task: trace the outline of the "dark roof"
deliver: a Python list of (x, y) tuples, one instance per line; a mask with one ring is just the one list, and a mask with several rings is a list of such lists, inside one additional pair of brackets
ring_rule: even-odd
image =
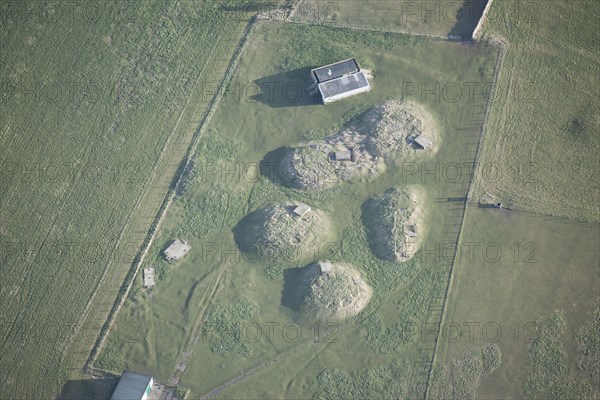
[(326, 82), (330, 80), (338, 78), (348, 74), (354, 73), (360, 71), (360, 68), (354, 58), (351, 59), (332, 64), (311, 70), (317, 80), (318, 83)]
[(346, 76), (324, 83), (319, 84), (319, 88), (324, 99), (343, 93), (349, 92), (351, 91), (370, 86), (367, 79), (363, 72), (359, 72), (359, 73)]
[(151, 376), (133, 372), (125, 371), (122, 375), (116, 388), (111, 397), (111, 400), (137, 400), (142, 398), (152, 378)]

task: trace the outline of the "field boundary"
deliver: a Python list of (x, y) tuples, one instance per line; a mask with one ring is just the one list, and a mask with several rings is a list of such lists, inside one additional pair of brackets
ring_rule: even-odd
[(487, 20), (487, 17), (491, 8), (491, 6), (494, 0), (488, 0), (481, 17), (479, 21), (472, 34), (472, 36), (473, 40), (477, 40), (481, 38), (481, 30), (484, 24)]
[(198, 144), (220, 101), (239, 61), (241, 53), (245, 46), (249, 36), (253, 31), (258, 18), (252, 17), (248, 22), (238, 45), (234, 51), (217, 91), (211, 99), (205, 113), (200, 122), (185, 156), (183, 166), (174, 178), (175, 183), (171, 186), (164, 199), (138, 253), (135, 258), (132, 266), (125, 279), (114, 304), (84, 367), (84, 371), (110, 372), (93, 367), (98, 356), (122, 306), (125, 302), (142, 264), (158, 232), (161, 223), (164, 219), (166, 213), (176, 196), (177, 190), (198, 148)]
[(447, 36), (421, 33), (414, 33), (396, 30), (378, 29), (371, 27), (357, 25), (337, 23), (316, 23), (307, 21), (295, 20), (290, 19), (294, 15), (292, 11), (286, 20), (278, 20), (274, 19), (268, 21), (278, 23), (291, 23), (301, 25), (318, 26), (342, 29), (347, 29), (352, 30), (396, 34), (417, 37), (439, 39), (447, 41), (460, 41), (456, 39), (451, 39)]
[[(450, 264), (450, 268), (447, 286), (444, 295), (440, 319), (433, 350), (433, 355), (429, 370), (425, 389), (424, 400), (429, 400), (430, 384), (437, 356), (441, 329), (444, 324), (448, 304), (448, 300), (454, 277), (454, 268), (462, 235), (466, 213), (470, 203), (469, 200), (471, 198), (472, 192), (477, 175), (477, 169), (475, 169), (470, 180), (469, 187), (465, 200), (459, 228), (457, 236), (457, 244)], [(481, 155), (490, 110), (493, 99), (493, 94), (497, 88), (498, 76), (503, 64), (506, 48), (505, 42), (499, 40), (487, 43), (498, 47), (496, 64), (494, 70), (491, 88), (484, 113), (483, 122), (474, 159), (474, 165), (477, 165)]]

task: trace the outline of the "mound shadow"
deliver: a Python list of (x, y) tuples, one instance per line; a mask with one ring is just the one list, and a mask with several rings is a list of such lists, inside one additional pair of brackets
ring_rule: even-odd
[(239, 250), (253, 258), (260, 256), (260, 250), (256, 242), (256, 226), (261, 222), (259, 212), (261, 210), (256, 210), (243, 217), (232, 230), (235, 242)]
[(288, 182), (282, 174), (282, 161), (286, 154), (293, 150), (291, 147), (286, 146), (282, 146), (267, 153), (260, 162), (259, 166), (261, 175), (267, 177), (271, 182), (275, 184), (289, 187)]
[(318, 274), (314, 262), (303, 267), (297, 268), (292, 268), (284, 270), (284, 282), (281, 299), (281, 305), (297, 313), (300, 313), (302, 309), (305, 297), (310, 293), (310, 287), (311, 279)]
[(367, 243), (374, 255), (378, 258), (390, 261), (394, 261), (394, 256), (383, 244), (379, 237), (379, 235), (374, 228), (374, 220), (376, 217), (378, 200), (374, 198), (368, 198), (361, 206), (361, 220), (366, 231), (367, 235)]
[[(310, 71), (317, 67), (305, 67), (279, 73), (254, 80), (255, 86), (253, 90), (254, 94), (248, 97), (253, 101), (265, 104), (273, 108), (280, 108), (304, 106), (313, 106), (322, 105), (321, 99), (317, 90), (311, 90), (313, 82), (310, 78)], [(252, 91), (248, 88), (248, 92)]]
[(462, 41), (472, 41), (472, 35), (479, 21), (488, 2), (488, 0), (465, 0), (461, 7), (456, 11), (456, 23), (448, 34), (448, 38), (453, 39), (458, 39)]

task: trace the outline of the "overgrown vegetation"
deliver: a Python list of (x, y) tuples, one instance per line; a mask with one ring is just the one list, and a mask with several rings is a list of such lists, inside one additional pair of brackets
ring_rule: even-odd
[(351, 373), (338, 369), (323, 370), (316, 378), (318, 388), (312, 399), (319, 400), (330, 400), (343, 398), (350, 399), (369, 399), (376, 398), (383, 399), (416, 398), (422, 393), (424, 383), (426, 378), (414, 363), (406, 362), (401, 362), (397, 364), (382, 366), (368, 370), (359, 370)]
[(438, 305), (446, 283), (447, 275), (443, 269), (437, 270), (429, 268), (425, 270), (415, 279), (401, 296), (400, 300), (396, 302), (397, 319), (392, 322), (385, 320), (379, 312), (375, 312), (361, 322), (366, 330), (366, 339), (369, 347), (382, 354), (397, 354), (405, 350), (407, 344), (416, 340), (420, 332), (431, 317), (431, 312)]
[(389, 189), (383, 195), (371, 198), (362, 206), (362, 217), (368, 232), (368, 238), (370, 246), (377, 257), (394, 262), (398, 262), (410, 260), (418, 250), (419, 246), (418, 236), (424, 236), (424, 228), (418, 219), (422, 216), (416, 214), (417, 196), (408, 189)]
[(236, 351), (245, 356), (250, 356), (252, 353), (252, 347), (248, 340), (243, 340), (242, 334), (243, 324), (251, 320), (258, 312), (258, 306), (253, 302), (247, 299), (237, 299), (229, 302), (218, 301), (212, 306), (207, 318), (202, 327), (202, 335), (207, 341), (212, 351), (222, 355), (226, 355), (232, 351)]
[(481, 347), (473, 348), (464, 352), (460, 358), (453, 361), (451, 369), (445, 366), (436, 365), (432, 378), (429, 384), (431, 388), (429, 398), (439, 400), (473, 400), (477, 399), (477, 392), (479, 387), (480, 381), (500, 367), (502, 365), (500, 348), (494, 343), (489, 343)]
[(321, 272), (317, 265), (313, 264), (307, 274), (298, 284), (307, 285), (306, 294), (303, 300), (301, 311), (306, 317), (325, 320), (340, 320), (357, 315), (363, 310), (371, 298), (372, 290), (364, 280), (359, 272), (349, 265), (333, 264), (329, 272)]
[(556, 311), (546, 319), (537, 321), (536, 329), (537, 333), (537, 337), (535, 341), (531, 343), (528, 349), (532, 371), (525, 383), (524, 388), (524, 392), (529, 396), (533, 396), (548, 389), (557, 384), (559, 379), (566, 371), (566, 361), (567, 355), (560, 340), (565, 331), (565, 323), (562, 311)]
[(577, 364), (577, 368), (588, 373), (592, 381), (597, 383), (600, 387), (600, 307), (597, 308), (591, 321), (588, 322), (576, 331), (574, 335), (578, 345), (578, 349), (581, 354), (581, 358)]

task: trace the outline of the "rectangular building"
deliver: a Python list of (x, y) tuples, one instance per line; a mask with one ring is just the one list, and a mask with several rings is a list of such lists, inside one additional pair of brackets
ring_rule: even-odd
[(356, 60), (354, 58), (346, 60), (314, 69), (311, 72), (312, 79), (317, 85), (324, 104), (332, 102), (361, 93), (368, 92), (371, 88), (366, 75), (360, 68)]
[(153, 377), (138, 373), (128, 371), (124, 371), (111, 397), (111, 400), (146, 400), (151, 392), (153, 384)]

